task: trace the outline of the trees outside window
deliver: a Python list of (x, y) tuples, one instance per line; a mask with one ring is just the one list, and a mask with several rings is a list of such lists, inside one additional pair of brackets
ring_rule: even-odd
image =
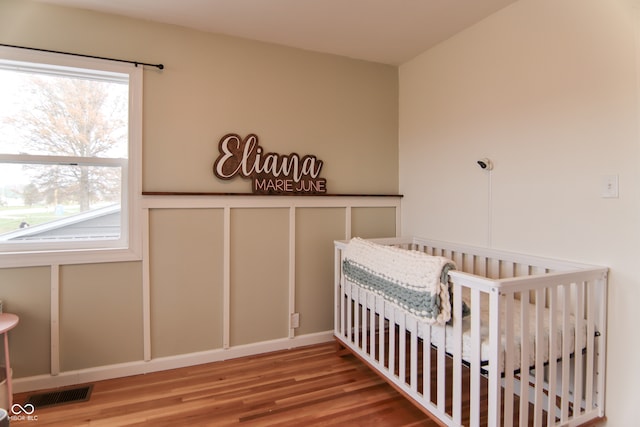
[(69, 59), (58, 55), (29, 53), (26, 62), (21, 54), (13, 49), (0, 49), (0, 254), (48, 250), (127, 249), (129, 245), (132, 219), (136, 218), (131, 208), (139, 194), (138, 174), (141, 119), (141, 71), (132, 65), (108, 64), (104, 61)]

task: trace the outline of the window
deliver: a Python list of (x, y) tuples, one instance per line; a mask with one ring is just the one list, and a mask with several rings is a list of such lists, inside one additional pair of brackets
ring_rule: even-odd
[(64, 55), (0, 47), (0, 267), (72, 262), (94, 262), (139, 258), (140, 244), (137, 210), (140, 188), (142, 69), (133, 65)]

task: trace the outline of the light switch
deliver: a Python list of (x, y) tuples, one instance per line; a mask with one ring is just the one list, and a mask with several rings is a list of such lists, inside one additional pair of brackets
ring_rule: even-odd
[(619, 198), (618, 179), (618, 175), (603, 175), (601, 181), (601, 198)]

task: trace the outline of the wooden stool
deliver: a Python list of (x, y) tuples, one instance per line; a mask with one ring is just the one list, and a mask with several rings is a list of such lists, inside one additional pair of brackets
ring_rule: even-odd
[(4, 345), (6, 369), (6, 375), (8, 399), (9, 403), (7, 410), (11, 408), (13, 402), (12, 385), (12, 378), (10, 365), (10, 361), (8, 339), (8, 332), (18, 324), (19, 318), (17, 315), (8, 313), (2, 313), (0, 316), (0, 333), (4, 334)]

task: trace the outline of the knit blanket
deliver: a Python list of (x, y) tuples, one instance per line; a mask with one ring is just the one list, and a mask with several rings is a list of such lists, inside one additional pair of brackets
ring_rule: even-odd
[(422, 252), (378, 244), (355, 237), (348, 244), (344, 253), (342, 269), (345, 278), (359, 286), (381, 296), (399, 308), (406, 311), (430, 324), (446, 324), (451, 317), (451, 304), (449, 290), (448, 272), (456, 267), (452, 260), (438, 256), (432, 256)]

